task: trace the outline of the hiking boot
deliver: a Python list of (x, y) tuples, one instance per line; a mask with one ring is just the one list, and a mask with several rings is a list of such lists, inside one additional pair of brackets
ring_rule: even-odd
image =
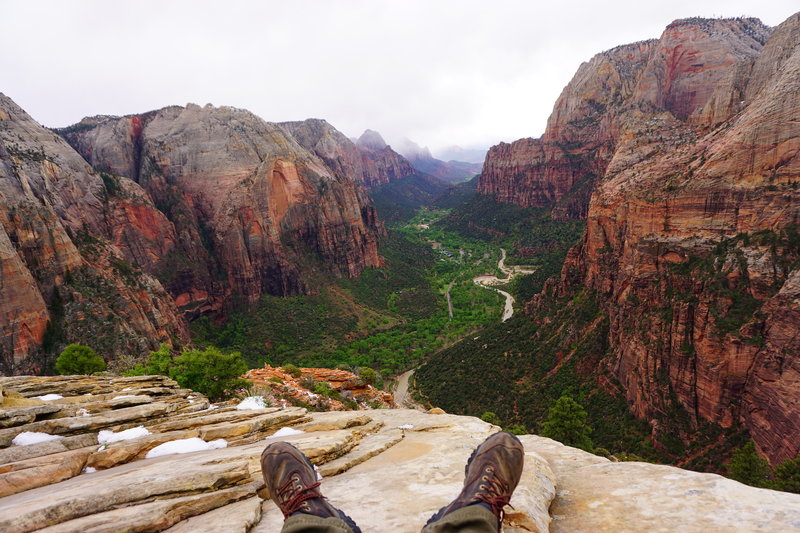
[(448, 505), (442, 508), (430, 518), (426, 525), (434, 522), (456, 510), (471, 505), (482, 504), (494, 514), (500, 524), (504, 513), (503, 508), (509, 504), (512, 494), (520, 480), (524, 462), (524, 448), (517, 437), (506, 432), (498, 432), (488, 438), (474, 450), (466, 465), (464, 486), (460, 494)]
[(285, 442), (276, 442), (267, 446), (261, 456), (261, 466), (265, 484), (265, 491), (269, 498), (273, 500), (283, 514), (285, 519), (297, 512), (304, 513), (324, 518), (333, 517), (341, 519), (356, 533), (362, 533), (350, 517), (330, 504), (319, 489), (320, 484), (317, 480), (317, 473), (308, 458), (294, 446)]

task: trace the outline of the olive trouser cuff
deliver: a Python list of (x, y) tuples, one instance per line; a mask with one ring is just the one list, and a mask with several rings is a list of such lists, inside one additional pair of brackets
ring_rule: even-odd
[[(422, 533), (499, 533), (498, 519), (487, 509), (480, 505), (470, 505), (449, 513), (437, 521), (426, 526), (422, 529)], [(298, 513), (288, 518), (284, 523), (282, 533), (353, 533), (352, 529), (342, 520), (330, 517), (324, 518), (307, 514)]]
[(342, 520), (338, 518), (330, 517), (325, 518), (303, 513), (298, 513), (291, 516), (285, 520), (281, 533), (354, 533), (352, 529)]

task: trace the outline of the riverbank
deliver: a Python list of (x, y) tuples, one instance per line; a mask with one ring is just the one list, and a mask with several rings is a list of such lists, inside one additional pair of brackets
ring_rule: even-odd
[(515, 299), (510, 293), (496, 287), (495, 285), (504, 285), (512, 281), (515, 276), (531, 274), (535, 272), (535, 268), (527, 266), (517, 266), (505, 267), (506, 250), (501, 247), (501, 257), (498, 262), (498, 269), (507, 277), (502, 279), (492, 275), (485, 274), (473, 277), (473, 282), (478, 285), (487, 289), (492, 290), (502, 295), (505, 299), (503, 312), (500, 321), (505, 322), (513, 316)]

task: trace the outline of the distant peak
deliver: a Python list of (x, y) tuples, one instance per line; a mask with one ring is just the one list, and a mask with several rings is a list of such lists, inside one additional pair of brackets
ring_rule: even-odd
[(387, 144), (379, 133), (373, 130), (366, 129), (356, 142), (357, 146), (361, 148), (376, 150), (381, 150), (386, 148)]
[(399, 146), (395, 145), (399, 153), (410, 160), (423, 159), (434, 159), (430, 151), (427, 147), (422, 147), (415, 142), (407, 138), (403, 138), (399, 144)]

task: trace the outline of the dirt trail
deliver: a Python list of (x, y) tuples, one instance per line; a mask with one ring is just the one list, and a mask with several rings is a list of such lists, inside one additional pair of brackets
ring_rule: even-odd
[(453, 307), (450, 292), (456, 280), (455, 279), (447, 286), (446, 293), (445, 293), (448, 309), (449, 317), (452, 321), (453, 315)]
[(414, 368), (398, 376), (397, 381), (397, 385), (394, 394), (394, 399), (395, 403), (398, 407), (415, 409), (421, 411), (425, 411), (425, 409), (414, 401), (408, 392), (409, 385), (409, 381), (415, 370)]

